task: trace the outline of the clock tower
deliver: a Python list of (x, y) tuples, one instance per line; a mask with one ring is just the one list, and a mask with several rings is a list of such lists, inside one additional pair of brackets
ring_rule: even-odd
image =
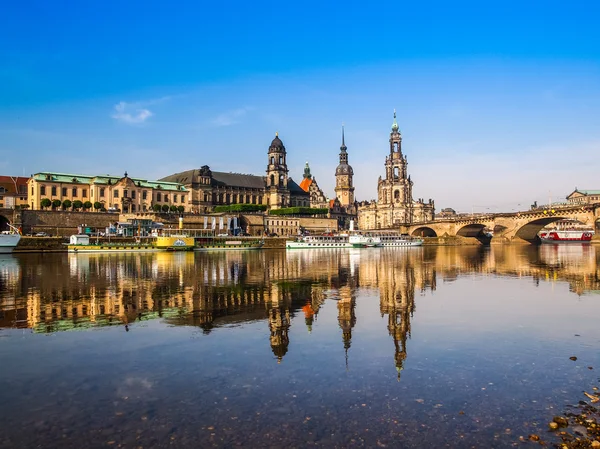
[(268, 150), (268, 159), (266, 183), (266, 191), (267, 201), (270, 209), (276, 209), (289, 206), (290, 200), (290, 193), (288, 187), (288, 170), (286, 160), (286, 150), (277, 133)]
[(339, 165), (337, 166), (335, 175), (336, 179), (336, 183), (335, 192), (337, 197), (343, 208), (348, 209), (348, 207), (354, 204), (353, 170), (351, 166), (348, 163), (348, 159), (347, 148), (345, 144), (344, 128), (342, 125), (342, 144), (340, 148)]

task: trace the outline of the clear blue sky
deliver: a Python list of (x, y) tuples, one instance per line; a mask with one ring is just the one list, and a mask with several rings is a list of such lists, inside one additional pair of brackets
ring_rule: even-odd
[(346, 126), (346, 142), (355, 174), (356, 195), (359, 200), (375, 198), (377, 179), (382, 174), (393, 110), (397, 110), (416, 198), (434, 198), (438, 211), (445, 206), (464, 211), (509, 210), (528, 206), (534, 201), (561, 200), (575, 188), (599, 189), (600, 119), (600, 3), (594, 1), (462, 2), (242, 2), (31, 1), (6, 3), (0, 16), (0, 173), (18, 175), (47, 171), (119, 174), (127, 170), (132, 176), (154, 178), (207, 164), (214, 170), (264, 174), (268, 146), (277, 130), (288, 150), (289, 174), (299, 182), (307, 159), (320, 186), (332, 197), (342, 121)]

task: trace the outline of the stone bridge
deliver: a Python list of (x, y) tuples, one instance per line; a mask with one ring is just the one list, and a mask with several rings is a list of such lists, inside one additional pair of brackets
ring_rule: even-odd
[(0, 208), (0, 232), (3, 231), (8, 230), (8, 224), (10, 224), (19, 227), (21, 224), (21, 210), (19, 209), (16, 210), (7, 208)]
[(592, 227), (596, 230), (596, 237), (599, 237), (600, 202), (592, 205), (581, 206), (564, 206), (551, 209), (540, 209), (511, 213), (488, 214), (437, 220), (400, 227), (401, 231), (414, 236), (434, 237), (447, 235), (454, 236), (472, 237), (486, 239), (485, 229), (493, 231), (493, 240), (505, 242), (522, 242), (539, 243), (537, 235), (542, 228), (551, 223), (565, 219), (573, 219)]

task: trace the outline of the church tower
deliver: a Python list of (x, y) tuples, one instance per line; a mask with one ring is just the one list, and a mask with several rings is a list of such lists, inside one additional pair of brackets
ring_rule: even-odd
[(394, 118), (389, 140), (390, 146), (390, 152), (385, 162), (386, 176), (385, 180), (380, 181), (378, 192), (378, 196), (379, 202), (383, 204), (400, 205), (408, 205), (412, 204), (412, 189), (413, 183), (407, 173), (407, 159), (402, 152), (402, 137), (397, 122), (395, 109), (394, 111)]
[(267, 203), (271, 209), (276, 209), (289, 206), (290, 202), (290, 193), (288, 187), (288, 170), (286, 160), (286, 150), (277, 133), (268, 150), (268, 160), (266, 184), (266, 189)]
[(347, 148), (345, 144), (344, 128), (342, 125), (342, 144), (340, 148), (339, 165), (337, 166), (335, 175), (336, 181), (335, 193), (342, 207), (347, 209), (349, 206), (354, 204), (353, 170), (351, 166), (348, 163), (348, 159)]

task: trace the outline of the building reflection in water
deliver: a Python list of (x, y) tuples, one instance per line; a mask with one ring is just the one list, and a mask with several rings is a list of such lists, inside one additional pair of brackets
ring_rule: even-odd
[(256, 322), (268, 325), (269, 345), (277, 362), (281, 363), (288, 352), (292, 325), (312, 333), (321, 308), (327, 301), (336, 301), (338, 323), (347, 365), (353, 330), (357, 322), (356, 305), (362, 295), (374, 292), (379, 296), (381, 314), (393, 343), (395, 366), (399, 377), (407, 358), (407, 343), (411, 333), (411, 320), (416, 310), (415, 296), (436, 290), (438, 282), (451, 282), (461, 276), (476, 274), (529, 277), (535, 282), (568, 282), (572, 291), (581, 294), (600, 291), (598, 263), (599, 251), (593, 245), (575, 246), (545, 245), (541, 247), (432, 247), (396, 249), (223, 252), (211, 254), (173, 253), (140, 254), (14, 255), (0, 257), (0, 328), (29, 328), (36, 332), (52, 332), (87, 327), (116, 325), (127, 326), (134, 322), (161, 317), (170, 324), (200, 327), (206, 335), (216, 328)]

